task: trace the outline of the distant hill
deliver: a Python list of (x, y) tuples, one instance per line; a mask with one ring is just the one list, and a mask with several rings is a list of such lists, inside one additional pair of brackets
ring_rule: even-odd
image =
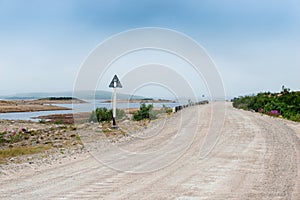
[[(25, 100), (28, 99), (38, 99), (52, 97), (73, 97), (73, 93), (72, 91), (69, 91), (65, 92), (60, 92), (46, 93), (48, 92), (42, 93), (20, 93), (12, 95), (4, 96), (0, 96), (0, 99), (11, 99), (16, 100), (21, 99)], [(100, 90), (96, 90), (98, 91), (84, 91), (76, 92), (74, 98), (83, 99), (111, 99), (113, 94), (112, 92)], [(143, 99), (146, 97), (138, 96), (133, 96), (126, 94), (118, 93), (117, 95), (118, 99), (126, 100), (130, 98), (133, 99)]]

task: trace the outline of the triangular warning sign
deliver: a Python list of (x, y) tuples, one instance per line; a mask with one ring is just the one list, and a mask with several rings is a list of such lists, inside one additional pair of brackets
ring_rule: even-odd
[(120, 81), (118, 77), (116, 76), (118, 75), (114, 75), (114, 76), (109, 86), (109, 87), (114, 88), (115, 86), (114, 82), (115, 83), (116, 81), (116, 88), (122, 88), (121, 82)]

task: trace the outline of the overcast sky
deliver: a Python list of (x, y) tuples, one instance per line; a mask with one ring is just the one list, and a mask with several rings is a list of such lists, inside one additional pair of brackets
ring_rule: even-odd
[(0, 67), (1, 71), (0, 86), (0, 94), (10, 94), (22, 92), (36, 92), (69, 91), (73, 89), (73, 85), (77, 74), (83, 61), (96, 46), (110, 36), (129, 29), (144, 27), (162, 27), (176, 30), (190, 36), (203, 46), (214, 61), (222, 77), (227, 96), (234, 96), (255, 93), (261, 91), (280, 91), (282, 84), (294, 90), (300, 90), (300, 3), (296, 0), (277, 1), (273, 0), (253, 0), (249, 1), (231, 0), (163, 0), (115, 0), (99, 1), (53, 0), (49, 1), (31, 0), (0, 0)]

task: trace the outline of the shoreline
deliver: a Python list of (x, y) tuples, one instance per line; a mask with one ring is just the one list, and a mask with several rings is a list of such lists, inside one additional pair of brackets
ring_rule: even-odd
[(3, 113), (9, 113), (26, 112), (30, 112), (47, 111), (51, 111), (68, 110), (72, 110), (72, 109), (64, 107), (59, 106), (47, 105), (11, 105), (9, 106), (0, 106), (0, 114)]
[[(176, 103), (175, 101), (171, 100), (157, 99), (159, 100), (151, 99), (143, 99), (127, 100), (119, 100), (121, 99), (117, 100), (117, 103)], [(105, 101), (101, 101), (101, 103), (112, 103), (112, 100), (103, 100)]]
[(51, 105), (54, 104), (69, 104), (76, 103), (76, 104), (83, 103), (87, 103), (83, 101), (78, 99), (72, 99), (68, 100), (62, 99), (62, 100), (42, 99), (38, 99), (36, 100), (0, 100), (0, 113), (7, 113), (26, 112), (30, 112), (47, 111), (72, 110), (72, 109), (61, 106)]

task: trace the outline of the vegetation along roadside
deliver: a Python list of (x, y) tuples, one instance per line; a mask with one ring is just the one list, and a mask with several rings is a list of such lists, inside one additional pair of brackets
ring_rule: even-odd
[(254, 111), (276, 117), (281, 117), (293, 121), (300, 122), (300, 91), (291, 91), (283, 86), (281, 93), (274, 93), (268, 92), (258, 93), (257, 95), (247, 96), (243, 96), (233, 99), (232, 101), (235, 108)]

